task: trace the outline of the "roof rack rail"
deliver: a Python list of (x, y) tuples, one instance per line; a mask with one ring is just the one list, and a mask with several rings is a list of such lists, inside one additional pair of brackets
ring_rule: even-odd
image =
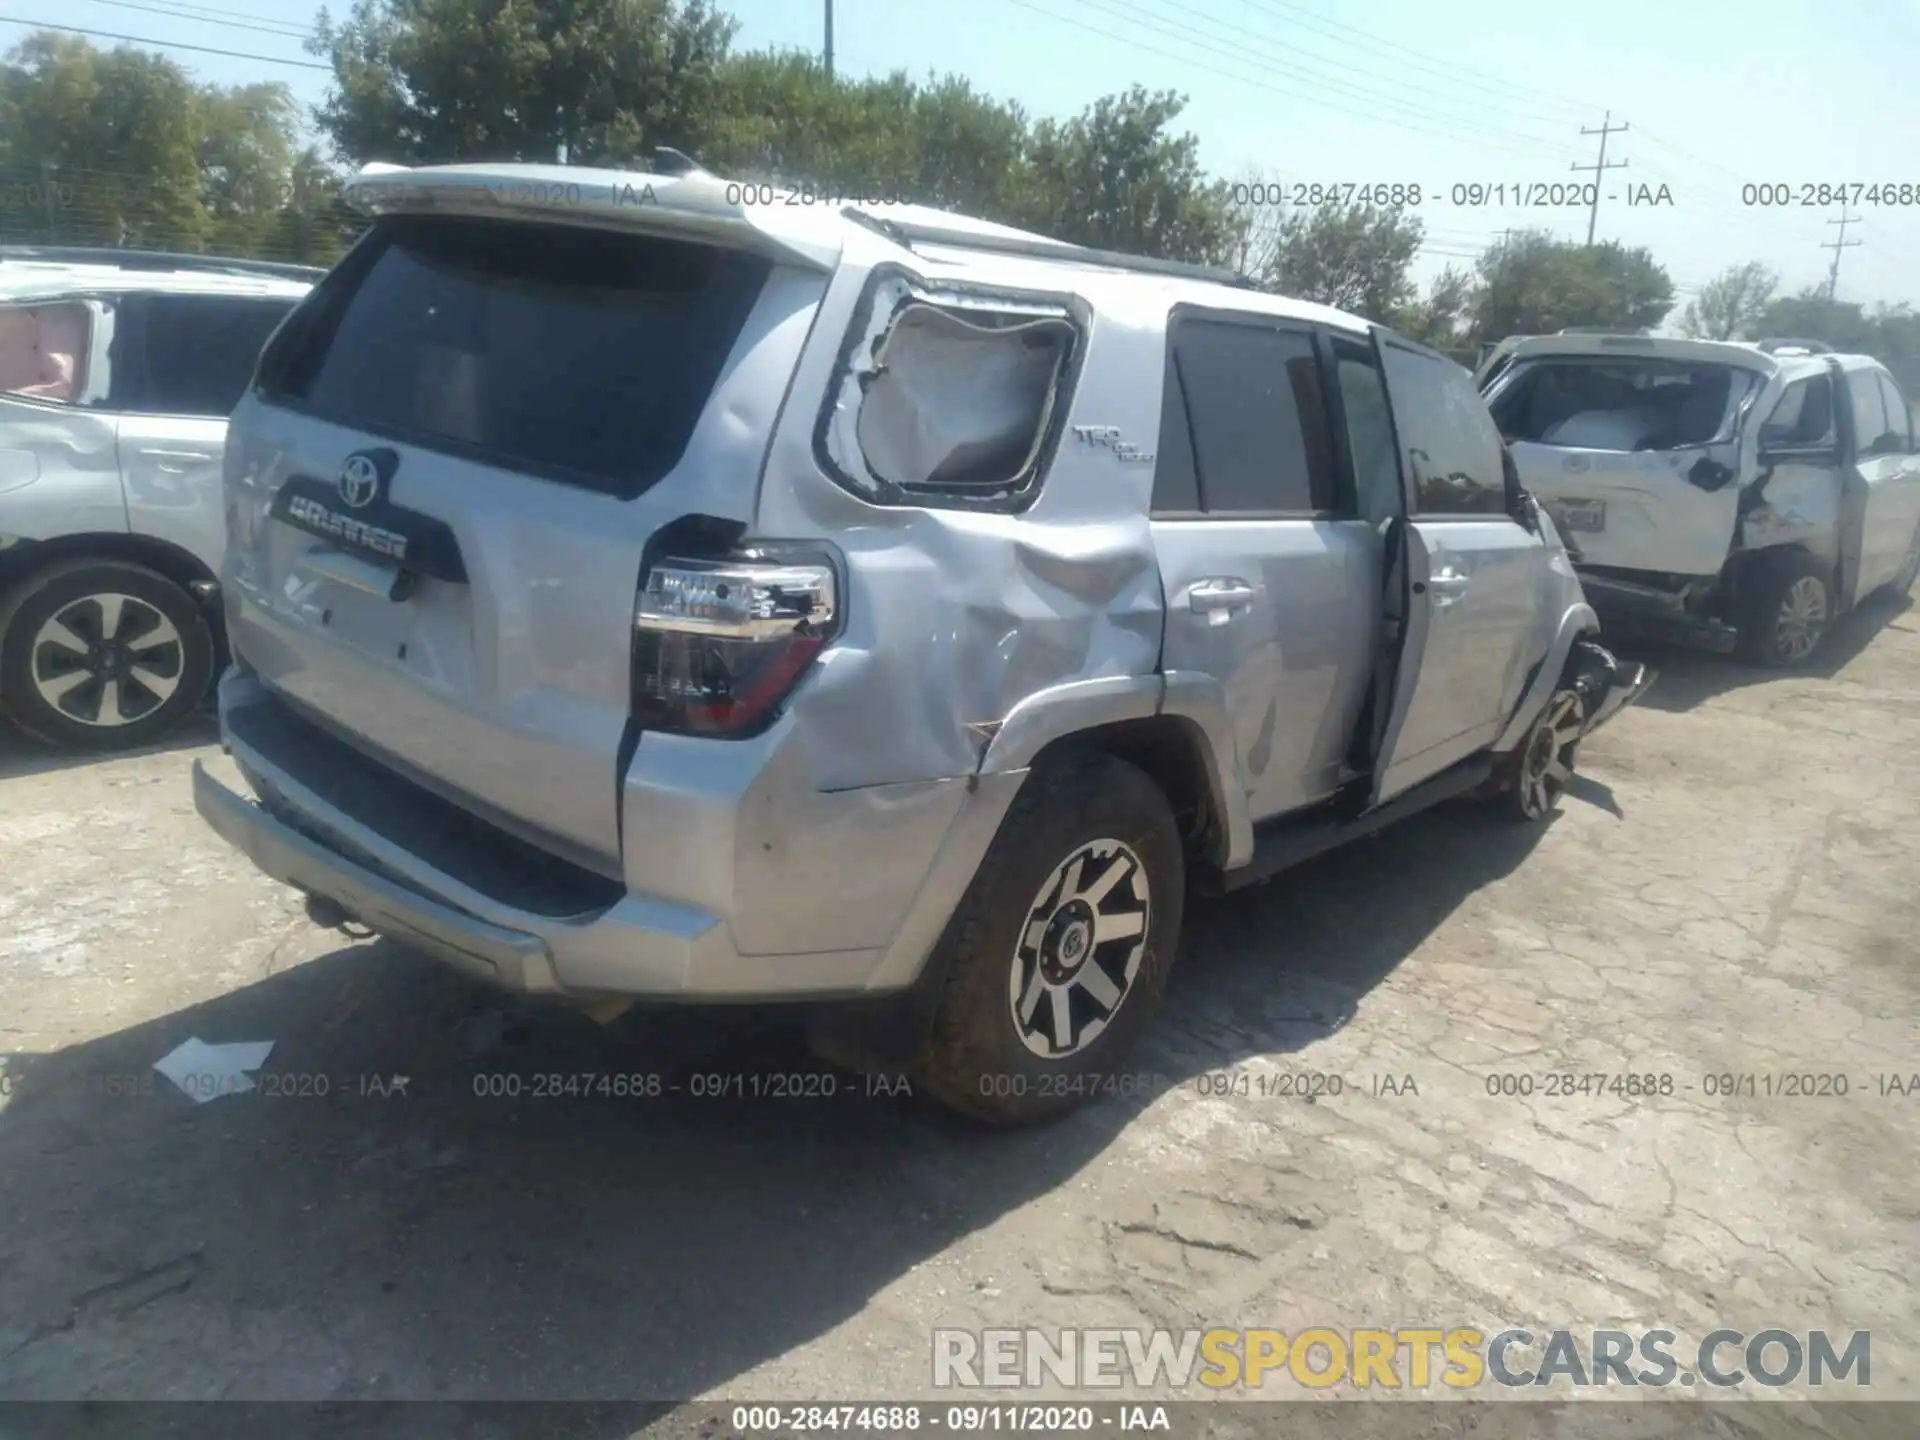
[(103, 247), (19, 245), (0, 245), (0, 264), (11, 261), (53, 264), (102, 265), (128, 270), (189, 271), (243, 275), (249, 274), (312, 281), (327, 273), (323, 267), (225, 257)]
[(999, 236), (887, 218), (850, 205), (841, 214), (911, 250), (918, 243), (1106, 267), (1138, 273), (1189, 279), (1248, 289), (1258, 288), (1250, 278), (1228, 269), (1101, 250), (1048, 239)]

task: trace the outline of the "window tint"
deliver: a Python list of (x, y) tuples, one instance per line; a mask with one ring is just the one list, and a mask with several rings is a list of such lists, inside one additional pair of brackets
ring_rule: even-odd
[(110, 408), (132, 413), (225, 418), (235, 408), (251, 380), (264, 343), (292, 308), (292, 300), (233, 297), (153, 294), (137, 297), (118, 309), (113, 347)]
[(1845, 378), (1850, 404), (1857, 456), (1863, 457), (1884, 451), (1884, 438), (1888, 431), (1885, 406), (1873, 371), (1847, 371)]
[(1784, 390), (1761, 430), (1761, 437), (1766, 443), (1787, 446), (1831, 444), (1834, 436), (1834, 416), (1830, 376), (1824, 374), (1793, 382)]
[(64, 302), (40, 305), (0, 307), (0, 392), (47, 400), (71, 403), (84, 389), (90, 326), (87, 310), (80, 303)]
[(1402, 511), (1401, 481), (1385, 384), (1370, 348), (1339, 338), (1333, 342), (1346, 431), (1354, 470), (1359, 514), (1375, 526)]
[(1386, 374), (1401, 444), (1412, 477), (1418, 512), (1431, 515), (1473, 515), (1504, 514), (1506, 507), (1501, 437), (1468, 373), (1448, 360), (1389, 344), (1384, 347)]
[(1201, 504), (1209, 512), (1312, 512), (1333, 509), (1335, 469), (1327, 407), (1311, 332), (1262, 325), (1188, 319), (1178, 322), (1173, 343), (1176, 370), (1189, 422), (1193, 460)]
[(555, 225), (407, 216), (385, 221), (333, 280), (299, 335), (272, 361), (271, 388), (320, 417), (629, 497), (649, 487), (677, 463), (771, 267), (763, 257), (695, 243)]
[(1887, 430), (1896, 439), (1890, 444), (1900, 453), (1913, 453), (1912, 416), (1909, 404), (1892, 377), (1882, 373), (1879, 379), (1887, 415)]

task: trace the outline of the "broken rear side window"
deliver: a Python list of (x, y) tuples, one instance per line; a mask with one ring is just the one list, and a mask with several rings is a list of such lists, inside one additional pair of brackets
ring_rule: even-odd
[(894, 276), (880, 283), (866, 312), (869, 318), (837, 377), (821, 435), (830, 467), (849, 488), (875, 500), (998, 505), (1025, 498), (1035, 486), (1056, 417), (1064, 413), (1063, 389), (1080, 332), (1064, 306), (923, 292)]
[(1724, 365), (1647, 360), (1601, 362), (1579, 359), (1536, 361), (1519, 367), (1489, 407), (1503, 435), (1509, 440), (1579, 448), (1624, 451), (1668, 450), (1711, 443), (1725, 435), (1756, 380), (1750, 372)]

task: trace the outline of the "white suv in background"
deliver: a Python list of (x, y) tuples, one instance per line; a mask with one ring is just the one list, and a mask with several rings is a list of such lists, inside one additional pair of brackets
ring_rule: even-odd
[(156, 741), (203, 702), (223, 655), (217, 582), (225, 536), (220, 482), (227, 416), (245, 390), (262, 344), (322, 272), (305, 267), (115, 250), (0, 247), (0, 710), (21, 729), (50, 744), (96, 750), (124, 749)]

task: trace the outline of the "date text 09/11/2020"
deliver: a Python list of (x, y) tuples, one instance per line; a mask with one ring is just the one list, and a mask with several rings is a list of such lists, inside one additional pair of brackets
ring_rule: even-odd
[(1410, 182), (1256, 182), (1235, 184), (1229, 188), (1229, 198), (1238, 205), (1316, 208), (1360, 204), (1393, 207), (1449, 204), (1460, 208), (1586, 208), (1602, 198), (1635, 207), (1671, 208), (1676, 202), (1667, 184), (1629, 183), (1611, 187), (1602, 195), (1595, 182), (1555, 181), (1470, 181), (1441, 186)]

